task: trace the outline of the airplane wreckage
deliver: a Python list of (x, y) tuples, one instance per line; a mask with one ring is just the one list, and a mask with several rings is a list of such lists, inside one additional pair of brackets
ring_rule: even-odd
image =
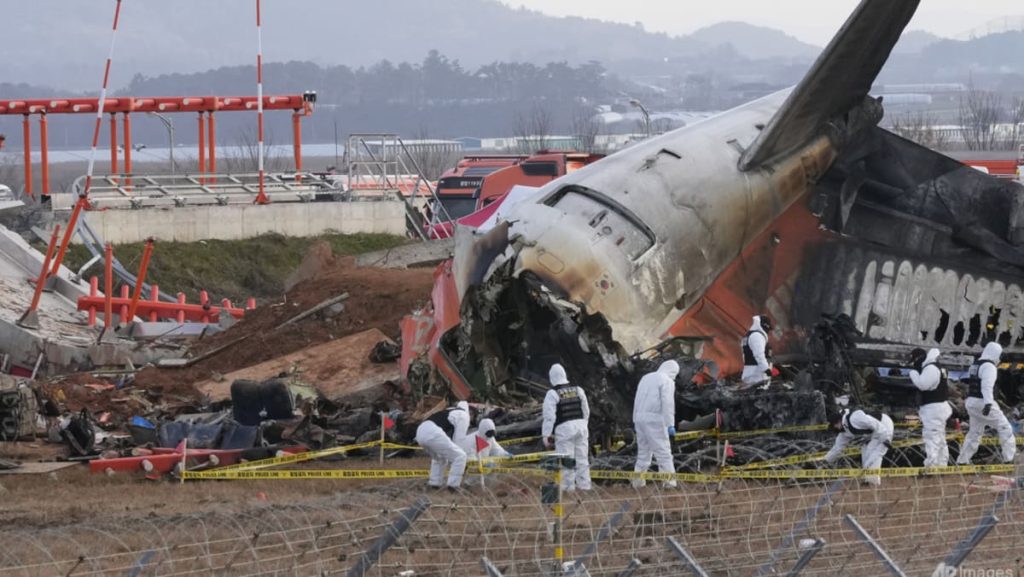
[[(1019, 355), (1024, 337), (1024, 186), (987, 175), (880, 128), (883, 100), (868, 95), (873, 82), (918, 6), (917, 0), (863, 0), (800, 83), (793, 89), (773, 94), (703, 121), (647, 140), (514, 198), (514, 189), (489, 223), (477, 230), (458, 227), (454, 259), (438, 267), (431, 309), (408, 317), (403, 326), (403, 369), (412, 385), (443, 382), (457, 398), (541, 398), (551, 363), (563, 362), (572, 381), (586, 388), (595, 407), (591, 430), (627, 424), (637, 379), (664, 357), (677, 358), (684, 367), (677, 383), (678, 415), (691, 419), (722, 407), (734, 427), (753, 428), (823, 422), (834, 395), (851, 394), (855, 401), (916, 412), (917, 400), (908, 382), (877, 368), (905, 366), (912, 347), (939, 347), (951, 372), (966, 366), (988, 340), (998, 339), (1007, 350), (1003, 360)], [(739, 342), (754, 315), (766, 312), (775, 321), (769, 340), (785, 378), (762, 391), (716, 381), (742, 369)], [(1004, 370), (999, 383), (1008, 404), (1020, 403), (1018, 373)]]

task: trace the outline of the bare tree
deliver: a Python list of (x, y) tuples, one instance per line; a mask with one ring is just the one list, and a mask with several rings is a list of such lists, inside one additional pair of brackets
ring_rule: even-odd
[(924, 111), (908, 112), (894, 118), (890, 128), (892, 132), (902, 137), (934, 150), (944, 150), (948, 148), (949, 144), (948, 134), (939, 129), (937, 117)]
[(529, 110), (525, 112), (521, 110), (515, 113), (513, 133), (516, 139), (514, 149), (521, 153), (530, 154), (548, 147), (550, 140), (553, 123), (551, 113), (539, 103), (533, 103)]
[(1017, 150), (1024, 142), (1024, 97), (1017, 97), (1011, 104), (1008, 113), (1008, 126), (1004, 136), (1003, 149), (1008, 150)]
[(596, 153), (601, 153), (605, 152), (606, 146), (598, 144), (597, 138), (601, 131), (601, 124), (592, 110), (585, 107), (579, 107), (574, 109), (571, 121), (571, 127), (572, 133), (577, 142), (577, 147), (580, 152)]
[(959, 104), (959, 119), (961, 127), (961, 131), (965, 144), (969, 150), (996, 150), (1001, 140), (998, 127), (1002, 114), (1002, 97), (996, 93), (979, 89), (972, 81), (968, 83), (966, 92), (961, 94)]
[(17, 193), (24, 185), (23, 169), (21, 163), (11, 155), (0, 153), (0, 184), (6, 185), (13, 191)]
[[(219, 172), (236, 173), (253, 173), (258, 172), (259, 144), (256, 132), (253, 128), (246, 128), (238, 134), (234, 141), (233, 152), (217, 159)], [(291, 160), (287, 156), (271, 154), (275, 147), (273, 132), (267, 132), (263, 144), (264, 169), (266, 173), (285, 172), (292, 168)]]
[(436, 181), (447, 169), (454, 167), (462, 156), (462, 149), (447, 142), (434, 142), (430, 137), (429, 131), (422, 127), (417, 133), (415, 137), (418, 142), (406, 143), (405, 150), (415, 165), (407, 167), (411, 170), (415, 170), (414, 166), (419, 168), (423, 172), (422, 176), (431, 181)]

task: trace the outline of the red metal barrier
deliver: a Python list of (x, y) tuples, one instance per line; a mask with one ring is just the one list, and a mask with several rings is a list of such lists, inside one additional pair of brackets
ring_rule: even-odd
[[(141, 261), (139, 273), (136, 278), (136, 284), (127, 316), (127, 322), (133, 322), (137, 311), (137, 307), (146, 276), (154, 245), (154, 239), (151, 237), (147, 239)], [(155, 284), (151, 288), (154, 293), (158, 290)]]
[(41, 271), (39, 277), (35, 280), (36, 284), (32, 300), (29, 308), (26, 312), (19, 320), (17, 324), (23, 327), (35, 329), (40, 329), (37, 310), (43, 289), (48, 279), (48, 273), (50, 262), (58, 242), (60, 225), (56, 225), (52, 234), (48, 249), (43, 262)]
[[(222, 314), (227, 314), (240, 320), (248, 309), (233, 307), (220, 307), (200, 304), (187, 304), (184, 293), (179, 293), (178, 302), (165, 302), (154, 300), (139, 300), (136, 305), (136, 315), (152, 321), (163, 319), (171, 320), (182, 323), (187, 322), (218, 323)], [(106, 308), (107, 299), (97, 293), (98, 281), (90, 280), (91, 295), (78, 298), (77, 309), (89, 312), (89, 325), (94, 327), (96, 311)], [(132, 304), (132, 298), (126, 295), (121, 297), (111, 297), (109, 301), (112, 308), (116, 307), (125, 312), (125, 317), (130, 318), (128, 312)], [(158, 293), (154, 290), (154, 299)]]

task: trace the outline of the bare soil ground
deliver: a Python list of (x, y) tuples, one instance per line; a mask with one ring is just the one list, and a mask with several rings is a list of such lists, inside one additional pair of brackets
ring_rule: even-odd
[[(147, 368), (137, 375), (136, 386), (166, 394), (191, 394), (190, 384), (255, 364), (311, 346), (375, 327), (393, 339), (398, 339), (400, 318), (428, 303), (433, 280), (432, 269), (395, 270), (355, 267), (352, 257), (336, 257), (323, 262), (322, 270), (296, 285), (280, 302), (267, 304), (247, 314), (243, 320), (229, 330), (198, 342), (192, 348), (191, 355), (198, 356), (244, 337), (242, 341), (184, 370)], [(276, 330), (276, 326), (322, 302), (345, 292), (350, 295), (341, 314), (331, 319), (314, 316)]]
[[(263, 481), (153, 482), (130, 476), (89, 475), (82, 467), (36, 478), (1, 478), (4, 507), (0, 513), (0, 541), (17, 545), (0, 553), (0, 575), (65, 575), (79, 561), (81, 574), (122, 575), (149, 550), (157, 555), (146, 574), (300, 575), (345, 573), (381, 535), (400, 511), (425, 496), (431, 504), (370, 574), (391, 576), (412, 568), (417, 576), (481, 574), (480, 557), (487, 556), (507, 575), (548, 575), (555, 556), (549, 530), (556, 517), (540, 500), (541, 477), (489, 476), (482, 488), (474, 478), (463, 494), (427, 491), (422, 480), (320, 481)], [(795, 563), (801, 539), (821, 538), (828, 544), (802, 575), (883, 575), (885, 569), (843, 520), (849, 513), (883, 546), (908, 575), (930, 575), (937, 563), (996, 505), (999, 494), (992, 477), (955, 477), (886, 480), (880, 489), (849, 482), (826, 495), (830, 483), (774, 483), (731, 481), (722, 485), (686, 485), (674, 490), (651, 485), (639, 491), (624, 484), (600, 485), (593, 491), (567, 494), (562, 536), (569, 559), (582, 554), (614, 515), (625, 509), (624, 517), (587, 563), (592, 575), (618, 575), (633, 557), (643, 562), (643, 575), (680, 575), (685, 570), (665, 542), (671, 536), (693, 554), (711, 575), (751, 575), (779, 549), (776, 570), (785, 571)], [(1024, 511), (1018, 494), (996, 509), (1001, 521), (968, 560), (966, 567), (1020, 571), (1024, 533)], [(376, 459), (369, 455), (329, 465), (344, 468), (376, 468)], [(425, 458), (390, 460), (384, 467), (425, 468)], [(790, 545), (779, 547), (804, 518), (811, 520)]]

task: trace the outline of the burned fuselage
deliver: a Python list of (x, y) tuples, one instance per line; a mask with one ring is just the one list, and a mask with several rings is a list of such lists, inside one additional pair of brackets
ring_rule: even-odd
[[(917, 4), (914, 0), (864, 0), (798, 87), (772, 95), (723, 114), (639, 144), (546, 185), (507, 213), (502, 229), (489, 232), (476, 250), (457, 251), (462, 325), (444, 341), (447, 354), (480, 394), (505, 386), (541, 387), (548, 365), (562, 361), (573, 380), (599, 392), (612, 411), (628, 412), (639, 363), (647, 351), (673, 343), (715, 362), (728, 374), (739, 369), (738, 341), (753, 314), (767, 310), (779, 321), (771, 339), (781, 353), (806, 356), (805, 337), (823, 313), (847, 313), (866, 337), (911, 346), (930, 342), (967, 351), (982, 340), (954, 337), (956, 322), (992, 321), (983, 311), (1000, 308), (994, 333), (1010, 332), (1018, 313), (1022, 209), (1020, 186), (1001, 183), (879, 129), (883, 106), (866, 92)], [(943, 311), (951, 318), (948, 332), (937, 334)]]

